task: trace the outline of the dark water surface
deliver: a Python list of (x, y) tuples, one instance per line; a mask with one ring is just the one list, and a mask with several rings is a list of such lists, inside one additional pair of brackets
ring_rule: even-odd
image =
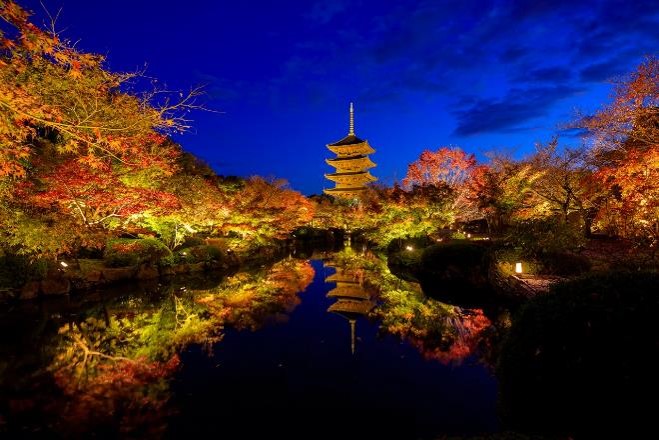
[[(385, 258), (348, 248), (338, 252), (317, 252), (302, 258), (290, 258), (231, 274), (208, 274), (117, 286), (64, 298), (4, 305), (0, 317), (0, 438), (196, 438), (339, 438), (380, 439), (489, 438), (488, 434), (505, 432), (491, 439), (657, 438), (656, 408), (659, 335), (654, 321), (659, 310), (657, 297), (647, 291), (657, 277), (636, 275), (581, 283), (574, 289), (537, 298), (512, 315), (503, 305), (454, 305), (426, 296), (417, 284), (400, 279), (390, 272)], [(451, 297), (470, 297), (470, 291), (452, 292)]]
[(158, 437), (181, 438), (204, 433), (220, 438), (433, 438), (441, 434), (473, 435), (498, 431), (497, 382), (480, 349), (491, 323), (480, 310), (466, 310), (424, 297), (417, 285), (398, 280), (378, 257), (348, 250), (314, 255), (310, 260), (290, 258), (264, 267), (227, 276), (189, 278), (126, 285), (61, 299), (15, 305), (0, 318), (0, 433), (7, 436), (80, 437)]
[(355, 352), (352, 354), (350, 322), (346, 317), (326, 311), (337, 300), (326, 296), (337, 284), (324, 282), (336, 270), (324, 266), (321, 260), (312, 260), (315, 275), (312, 283), (299, 295), (302, 301), (288, 316), (275, 320), (258, 331), (228, 329), (223, 340), (216, 345), (212, 357), (198, 347), (192, 347), (181, 354), (182, 366), (173, 383), (174, 399), (180, 412), (172, 421), (169, 433), (180, 437), (195, 432), (212, 432), (222, 435), (228, 431), (241, 433), (246, 436), (263, 435), (315, 438), (319, 436), (369, 437), (428, 438), (440, 433), (471, 434), (496, 431), (498, 425), (496, 414), (496, 381), (490, 370), (472, 356), (457, 364), (445, 365), (436, 360), (424, 359), (418, 349), (397, 337), (382, 332), (377, 319), (357, 316), (355, 328)]

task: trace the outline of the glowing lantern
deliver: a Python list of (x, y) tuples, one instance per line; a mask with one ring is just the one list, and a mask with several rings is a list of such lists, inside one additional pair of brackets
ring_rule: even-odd
[(521, 274), (523, 270), (522, 269), (522, 264), (521, 262), (517, 262), (515, 265), (515, 271), (517, 274)]
[(406, 245), (406, 250), (411, 251), (413, 250), (413, 247), (409, 245), (407, 247)]
[(467, 238), (471, 238), (471, 234), (467, 234)]

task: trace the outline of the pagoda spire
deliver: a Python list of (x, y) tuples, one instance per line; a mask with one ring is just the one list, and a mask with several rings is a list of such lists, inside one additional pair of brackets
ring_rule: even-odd
[(354, 124), (354, 107), (352, 102), (350, 102), (350, 108), (349, 112), (350, 116), (349, 121), (349, 135), (355, 135)]

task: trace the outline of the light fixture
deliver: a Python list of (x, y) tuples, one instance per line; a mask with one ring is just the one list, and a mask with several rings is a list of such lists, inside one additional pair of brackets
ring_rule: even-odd
[(407, 245), (406, 248), (406, 250), (411, 251), (413, 250), (413, 247), (409, 245)]
[(522, 268), (522, 264), (521, 262), (517, 262), (515, 265), (515, 271), (517, 274), (521, 274), (523, 272)]
[(469, 234), (471, 233), (467, 234), (467, 238), (471, 238), (471, 234)]
[(63, 267), (68, 267), (68, 264), (66, 262), (62, 261), (61, 260), (60, 265)]

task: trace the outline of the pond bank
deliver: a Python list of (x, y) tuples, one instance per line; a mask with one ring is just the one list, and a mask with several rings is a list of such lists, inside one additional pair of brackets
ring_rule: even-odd
[(162, 260), (145, 262), (123, 267), (107, 267), (105, 261), (100, 259), (81, 259), (70, 262), (59, 261), (59, 266), (51, 265), (43, 276), (25, 282), (22, 286), (15, 288), (8, 288), (0, 292), (0, 301), (23, 300), (30, 300), (42, 297), (64, 296), (74, 292), (82, 292), (103, 286), (135, 281), (140, 281), (206, 272), (227, 272), (243, 266), (250, 266), (273, 260), (283, 255), (287, 247), (283, 244), (278, 246), (264, 246), (250, 252), (240, 253), (228, 251), (215, 254), (213, 258), (206, 261), (173, 263)]

